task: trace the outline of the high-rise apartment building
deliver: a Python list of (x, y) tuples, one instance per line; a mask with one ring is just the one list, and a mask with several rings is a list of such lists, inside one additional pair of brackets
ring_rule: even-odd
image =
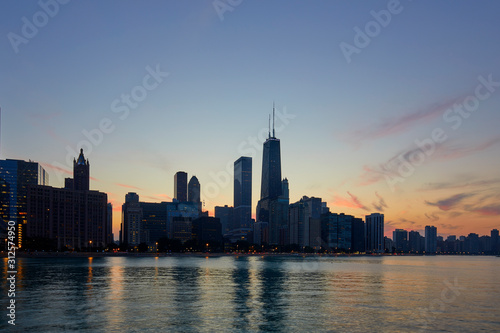
[(437, 252), (437, 228), (434, 226), (426, 226), (425, 229), (425, 252), (428, 253), (432, 254)]
[(365, 226), (366, 248), (366, 252), (377, 253), (383, 253), (385, 249), (384, 234), (384, 214), (377, 213), (373, 213), (370, 215), (365, 215)]

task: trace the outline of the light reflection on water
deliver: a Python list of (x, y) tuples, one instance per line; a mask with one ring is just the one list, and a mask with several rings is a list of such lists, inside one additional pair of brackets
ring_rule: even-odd
[[(347, 332), (384, 331), (500, 331), (500, 259), (495, 257), (346, 257), (333, 258), (321, 257), (256, 257), (252, 256), (188, 257), (165, 257), (19, 258), (16, 303), (17, 314), (16, 329), (21, 332), (64, 332), (68, 331), (105, 332), (320, 332), (334, 331)], [(2, 260), (2, 288), (1, 309), (7, 306), (6, 261)], [(4, 319), (1, 327), (7, 327)]]

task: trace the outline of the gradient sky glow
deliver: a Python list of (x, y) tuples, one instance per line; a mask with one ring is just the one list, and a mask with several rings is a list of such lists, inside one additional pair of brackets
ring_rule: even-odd
[[(155, 202), (172, 200), (174, 174), (181, 170), (199, 178), (206, 209), (213, 213), (214, 205), (232, 205), (232, 178), (225, 169), (244, 153), (253, 155), (253, 215), (259, 198), (262, 151), (258, 136), (267, 132), (268, 116), (275, 100), (277, 112), (291, 115), (284, 121), (276, 119), (277, 137), (281, 139), (282, 173), (290, 182), (290, 202), (295, 202), (304, 195), (321, 197), (333, 212), (343, 212), (360, 217), (377, 211), (385, 213), (386, 235), (392, 237), (393, 228), (423, 231), (425, 225), (437, 225), (439, 235), (489, 234), (491, 229), (500, 227), (500, 89), (499, 1), (399, 1), (333, 1), (253, 0), (233, 1), (231, 8), (220, 17), (212, 1), (72, 1), (59, 7), (58, 11), (15, 51), (9, 39), (10, 32), (21, 36), (25, 20), (43, 19), (39, 2), (7, 0), (0, 3), (0, 55), (1, 157), (41, 162), (49, 172), (51, 186), (62, 187), (72, 167), (65, 162), (69, 150), (79, 151), (78, 143), (86, 139), (83, 132), (96, 129), (105, 118), (110, 129), (86, 154), (91, 164), (91, 189), (107, 192), (114, 209), (114, 232), (117, 239), (125, 193), (137, 191), (142, 201)], [(356, 26), (363, 31), (375, 17), (371, 14), (397, 5), (399, 13), (391, 15), (390, 23), (371, 34), (370, 41), (347, 61), (340, 47), (342, 42), (355, 46)], [(140, 93), (147, 70), (169, 72), (127, 115), (117, 111), (122, 94)], [(417, 144), (433, 137), (441, 138), (424, 155)], [(472, 111), (455, 112), (454, 106), (465, 104)], [(251, 148), (256, 140), (258, 149)]]

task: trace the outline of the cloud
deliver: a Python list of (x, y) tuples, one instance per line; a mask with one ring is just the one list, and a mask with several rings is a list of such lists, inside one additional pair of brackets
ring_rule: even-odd
[(368, 207), (367, 207), (363, 204), (361, 202), (358, 197), (354, 195), (349, 192), (346, 193), (349, 195), (349, 198), (345, 198), (335, 194), (331, 204), (332, 206), (343, 207), (353, 208), (367, 210), (365, 211), (369, 211)]
[(138, 190), (143, 190), (140, 188), (135, 186), (124, 184), (119, 183), (115, 183), (115, 185), (126, 188)]
[(425, 215), (428, 219), (432, 221), (432, 222), (437, 221), (440, 219), (438, 215), (436, 214), (428, 214), (426, 213)]
[(489, 205), (471, 208), (468, 209), (468, 211), (476, 213), (483, 216), (499, 216), (500, 214), (500, 204), (492, 204), (494, 205)]
[(487, 179), (483, 180), (479, 180), (466, 182), (449, 182), (429, 183), (425, 184), (418, 190), (421, 191), (449, 190), (452, 189), (454, 190), (470, 188), (487, 187), (495, 185), (500, 184), (500, 179)]
[(67, 174), (72, 176), (73, 175), (73, 171), (71, 171), (68, 169), (63, 168), (47, 163), (40, 163), (44, 168), (45, 169), (50, 169), (63, 173)]
[(363, 186), (367, 186), (378, 182), (382, 180), (394, 181), (394, 179), (405, 178), (406, 174), (412, 174), (421, 165), (433, 161), (448, 161), (472, 155), (489, 148), (500, 143), (500, 136), (496, 136), (476, 145), (472, 145), (466, 146), (458, 144), (453, 144), (449, 141), (442, 143), (435, 143), (434, 149), (433, 153), (428, 156), (416, 145), (400, 151), (384, 162), (376, 166), (365, 165), (359, 178), (358, 185)]
[(353, 144), (358, 145), (365, 141), (373, 140), (396, 134), (401, 133), (421, 122), (433, 120), (444, 114), (444, 112), (455, 104), (460, 102), (464, 97), (466, 95), (454, 98), (449, 100), (431, 105), (426, 108), (384, 120), (378, 124), (368, 126), (362, 129), (357, 130), (349, 134), (345, 135), (346, 139)]
[(378, 199), (378, 203), (376, 202), (375, 202), (372, 204), (374, 208), (378, 211), (382, 212), (386, 209), (384, 208), (388, 208), (387, 204), (386, 203), (384, 198), (377, 193), (379, 192), (375, 192), (375, 194), (379, 200)]
[(425, 201), (426, 204), (432, 206), (436, 206), (440, 209), (444, 211), (447, 211), (452, 209), (453, 208), (465, 199), (475, 195), (476, 194), (466, 193), (461, 193), (445, 199), (434, 202)]
[(459, 226), (450, 224), (444, 224), (442, 223), (437, 225), (440, 227), (441, 227), (446, 230), (455, 230), (460, 228)]

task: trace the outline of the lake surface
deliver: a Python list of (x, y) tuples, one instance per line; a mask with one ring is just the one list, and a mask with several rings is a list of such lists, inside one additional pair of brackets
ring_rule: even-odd
[(15, 332), (66, 332), (70, 331), (91, 332), (387, 332), (429, 331), (450, 332), (464, 331), (477, 332), (500, 331), (500, 257), (441, 256), (353, 257), (228, 256), (212, 257), (178, 256), (173, 257), (17, 258), (16, 326), (7, 325), (7, 274), (6, 259), (2, 259), (1, 310), (2, 321), (0, 328)]

